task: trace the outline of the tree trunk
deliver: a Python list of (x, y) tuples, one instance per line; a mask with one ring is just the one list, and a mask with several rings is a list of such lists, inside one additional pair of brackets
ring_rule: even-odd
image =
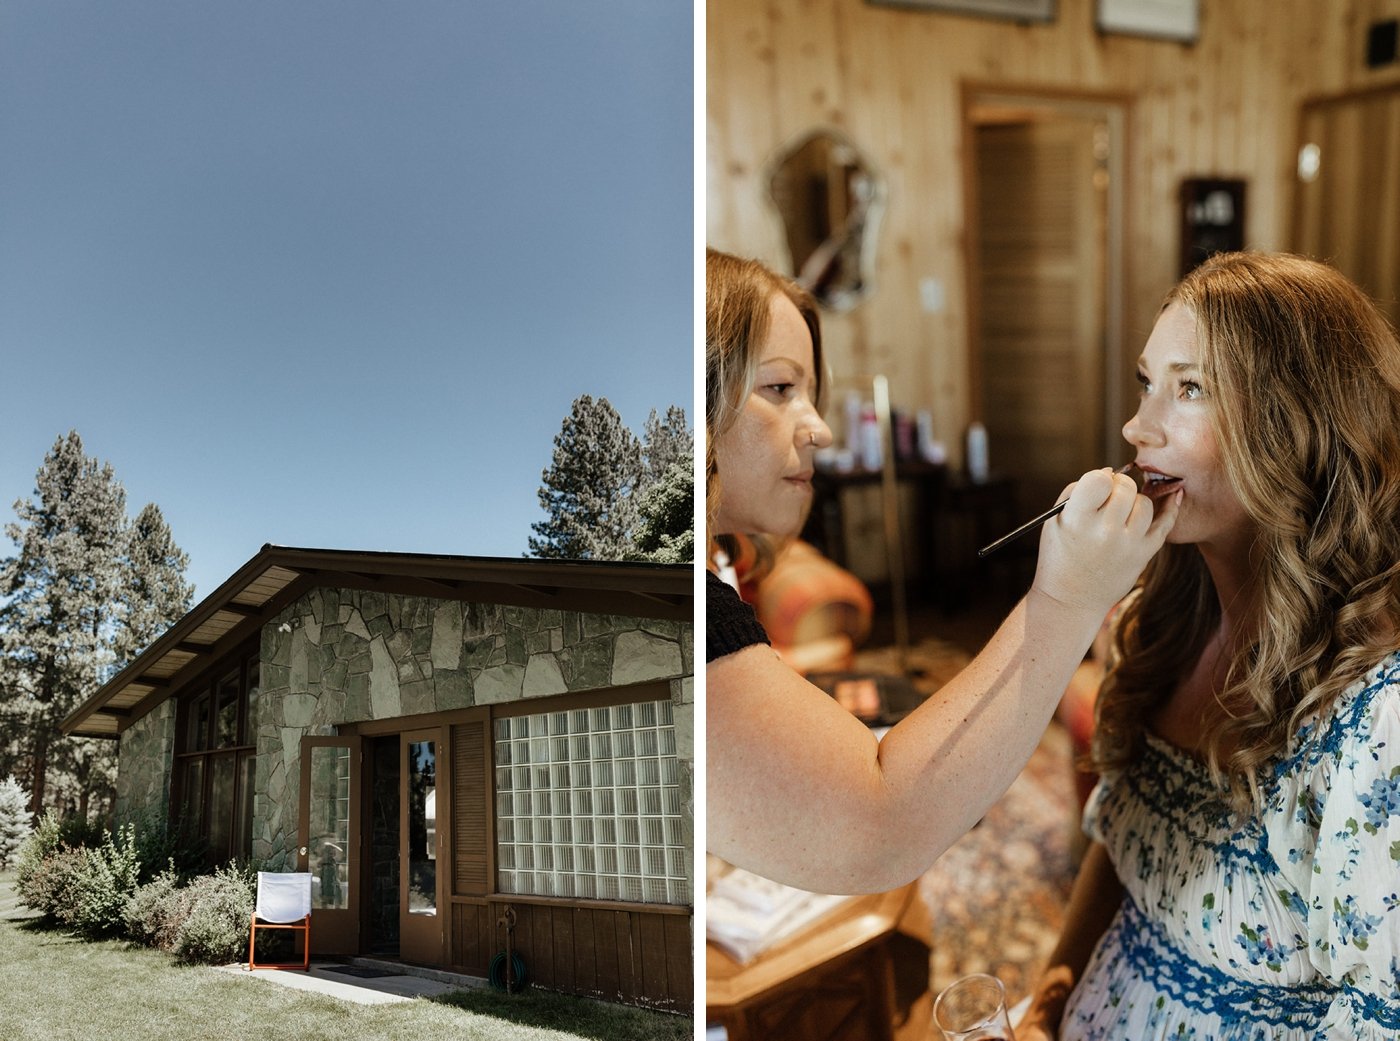
[(31, 810), (36, 817), (42, 815), (47, 765), (49, 738), (47, 727), (43, 721), (37, 728), (34, 740)]

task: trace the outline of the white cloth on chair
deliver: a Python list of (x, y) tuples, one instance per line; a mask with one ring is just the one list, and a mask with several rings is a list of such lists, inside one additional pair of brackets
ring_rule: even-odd
[(258, 919), (271, 923), (287, 923), (301, 920), (311, 912), (311, 896), (312, 876), (310, 872), (292, 873), (259, 872), (255, 914)]

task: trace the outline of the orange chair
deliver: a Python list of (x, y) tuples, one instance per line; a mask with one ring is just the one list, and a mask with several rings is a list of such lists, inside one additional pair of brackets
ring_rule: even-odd
[[(312, 876), (309, 872), (301, 873), (258, 872), (257, 903), (251, 920), (248, 971), (258, 968), (299, 968), (309, 972), (309, 962)], [(257, 931), (266, 929), (280, 929), (303, 933), (303, 961), (299, 966), (295, 963), (255, 963), (255, 945)]]

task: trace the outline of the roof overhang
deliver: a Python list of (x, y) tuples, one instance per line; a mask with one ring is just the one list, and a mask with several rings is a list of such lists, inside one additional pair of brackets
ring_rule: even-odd
[(695, 573), (691, 566), (308, 549), (267, 545), (64, 720), (60, 729), (68, 735), (115, 737), (257, 631), (265, 622), (309, 590), (323, 586), (534, 608), (687, 621), (692, 619)]

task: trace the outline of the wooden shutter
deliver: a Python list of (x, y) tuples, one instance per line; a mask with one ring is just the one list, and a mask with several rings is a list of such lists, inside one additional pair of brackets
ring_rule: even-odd
[(489, 784), (488, 768), (489, 760), (488, 731), (486, 721), (475, 721), (453, 726), (451, 738), (453, 765), (453, 836), (454, 894), (462, 896), (484, 895), (488, 892)]

